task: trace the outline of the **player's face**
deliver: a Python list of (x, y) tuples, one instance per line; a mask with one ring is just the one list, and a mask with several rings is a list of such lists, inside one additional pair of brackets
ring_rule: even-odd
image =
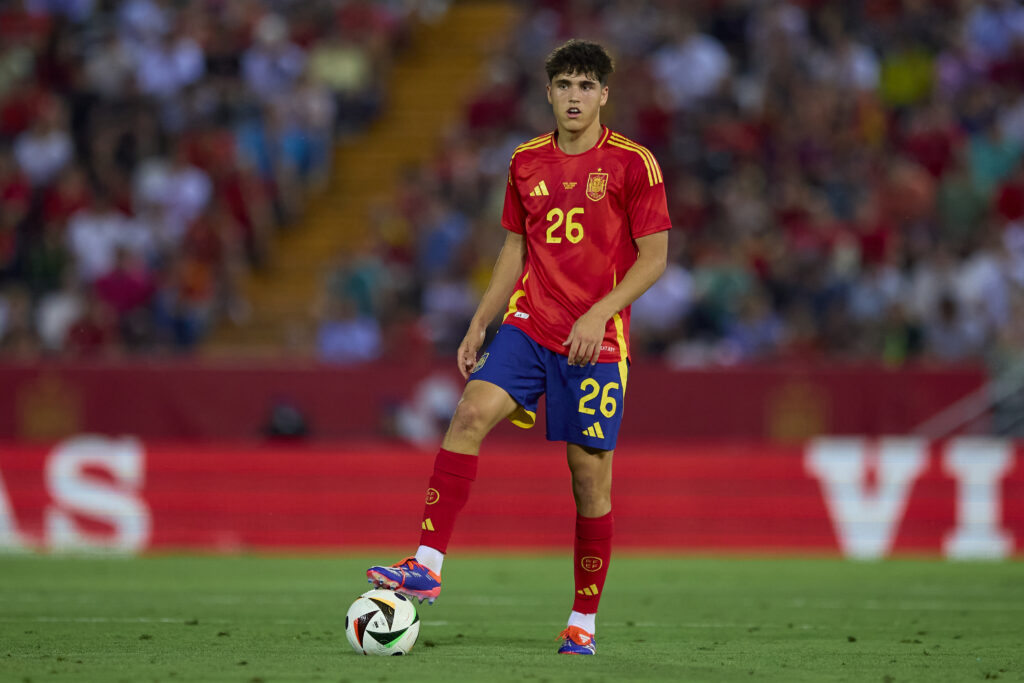
[(548, 102), (552, 105), (556, 120), (559, 129), (574, 133), (584, 131), (598, 123), (600, 109), (608, 100), (608, 87), (601, 85), (599, 81), (587, 75), (563, 73), (553, 77), (547, 87)]

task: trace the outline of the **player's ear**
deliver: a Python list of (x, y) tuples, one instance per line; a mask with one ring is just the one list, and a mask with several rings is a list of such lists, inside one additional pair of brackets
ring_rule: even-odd
[(609, 89), (608, 86), (604, 86), (601, 91), (600, 106), (604, 106), (607, 102), (609, 93)]
[(550, 80), (549, 82), (546, 86), (546, 90), (547, 100), (549, 104), (553, 104), (551, 97), (551, 85)]

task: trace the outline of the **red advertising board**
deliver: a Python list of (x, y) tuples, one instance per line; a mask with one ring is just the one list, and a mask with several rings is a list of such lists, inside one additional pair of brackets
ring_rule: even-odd
[[(617, 548), (705, 551), (837, 553), (868, 558), (904, 552), (962, 557), (1003, 557), (1020, 553), (1024, 543), (1024, 451), (1020, 444), (990, 439), (961, 438), (935, 444), (916, 439), (829, 438), (788, 446), (761, 442), (676, 444), (665, 441), (623, 441), (616, 453), (614, 504)], [(321, 549), (335, 551), (374, 547), (410, 549), (416, 545), (432, 454), (378, 440), (344, 447), (227, 443), (202, 445), (78, 436), (51, 446), (0, 445), (0, 548), (109, 548), (130, 552), (166, 549), (233, 551), (245, 549)], [(563, 450), (560, 445), (537, 442), (527, 450), (508, 442), (485, 447), (472, 496), (453, 537), (452, 548), (567, 548), (571, 546), (574, 514)]]
[[(262, 435), (274, 405), (289, 404), (306, 418), (312, 438), (326, 440), (372, 439), (395, 432), (427, 441), (439, 435), (461, 392), (462, 382), (452, 362), (415, 359), (406, 364), (385, 363), (348, 368), (297, 362), (221, 362), (186, 360), (0, 364), (0, 439), (50, 441), (80, 433), (131, 434), (147, 440), (248, 440)], [(985, 383), (982, 368), (917, 367), (895, 370), (878, 366), (792, 364), (710, 369), (675, 369), (659, 362), (638, 361), (631, 366), (623, 433), (658, 439), (712, 439), (721, 438), (794, 442), (822, 434), (876, 435), (906, 433)], [(513, 428), (500, 428), (498, 439), (521, 439), (527, 435)]]

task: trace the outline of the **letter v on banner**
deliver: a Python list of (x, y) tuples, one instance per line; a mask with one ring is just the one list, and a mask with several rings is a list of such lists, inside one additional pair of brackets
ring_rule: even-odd
[[(906, 508), (912, 485), (926, 467), (928, 443), (924, 440), (911, 438), (884, 438), (874, 442), (858, 438), (825, 438), (812, 441), (805, 452), (805, 468), (820, 481), (826, 505), (842, 551), (846, 556), (863, 559), (883, 558), (890, 550)], [(868, 487), (868, 464), (874, 464), (877, 475), (874, 487)]]

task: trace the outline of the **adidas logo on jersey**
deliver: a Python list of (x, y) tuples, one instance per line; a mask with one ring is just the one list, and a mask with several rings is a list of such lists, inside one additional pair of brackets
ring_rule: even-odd
[(598, 438), (603, 439), (605, 438), (599, 422), (595, 422), (595, 423), (586, 429), (582, 431), (582, 434), (585, 435)]
[(547, 187), (545, 182), (543, 180), (538, 183), (530, 193), (530, 196), (547, 196), (550, 194)]
[(599, 590), (595, 583), (590, 585), (591, 586), (578, 590), (577, 589), (577, 593), (582, 595), (589, 596), (596, 596), (599, 594)]
[(421, 525), (421, 530), (428, 531), (435, 531), (435, 529), (430, 518), (426, 518)]

